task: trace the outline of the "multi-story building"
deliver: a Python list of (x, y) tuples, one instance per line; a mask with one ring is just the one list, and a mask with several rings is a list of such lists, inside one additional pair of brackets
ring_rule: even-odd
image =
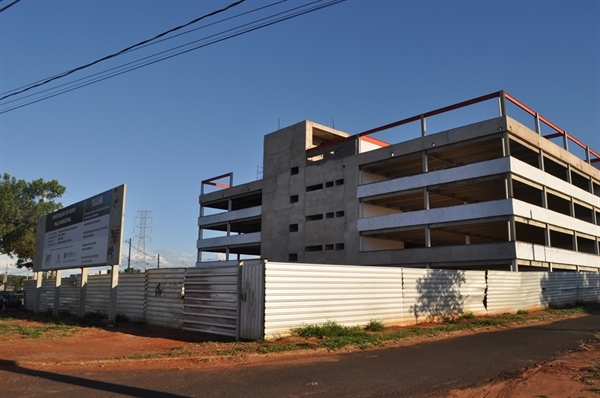
[[(216, 260), (205, 253), (220, 253), (220, 261), (236, 261), (247, 256), (257, 256), (271, 261), (465, 269), (554, 270), (600, 271), (600, 155), (506, 93), (502, 91), (352, 135), (307, 120), (269, 134), (264, 137), (263, 178), (257, 181), (233, 186), (231, 173), (203, 181), (200, 200), (198, 267)], [(499, 116), (430, 134), (426, 123), (435, 116), (497, 103)], [(419, 133), (416, 138), (393, 144), (374, 138), (376, 134), (410, 126)], [(528, 116), (530, 128), (507, 115), (507, 108)], [(217, 186), (217, 190), (205, 192), (208, 186)]]

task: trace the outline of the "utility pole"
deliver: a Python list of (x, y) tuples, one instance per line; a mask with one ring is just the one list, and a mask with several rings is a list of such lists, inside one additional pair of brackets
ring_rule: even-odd
[(129, 244), (128, 259), (127, 272), (130, 272), (131, 253), (131, 244), (132, 242), (131, 237), (128, 242)]
[(9, 265), (7, 261), (5, 264), (5, 270), (3, 284), (5, 292), (6, 291), (8, 280), (8, 267)]

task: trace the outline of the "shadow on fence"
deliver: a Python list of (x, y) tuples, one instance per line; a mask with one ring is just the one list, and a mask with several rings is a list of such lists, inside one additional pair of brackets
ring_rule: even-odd
[(424, 318), (432, 322), (449, 320), (458, 317), (463, 313), (464, 303), (465, 299), (461, 293), (460, 289), (462, 285), (466, 280), (464, 271), (433, 270), (429, 270), (426, 276), (417, 279), (416, 284), (416, 288), (418, 295), (416, 304), (410, 307), (417, 323), (420, 319)]

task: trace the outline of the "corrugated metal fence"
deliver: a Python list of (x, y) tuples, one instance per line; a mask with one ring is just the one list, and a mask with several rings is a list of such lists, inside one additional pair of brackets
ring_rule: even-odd
[(146, 286), (146, 273), (124, 273), (119, 275), (119, 284), (117, 294), (117, 313), (124, 316), (128, 319), (137, 322), (144, 322), (145, 318), (146, 300), (145, 302)]
[(166, 269), (153, 269), (146, 272), (147, 278), (147, 286), (145, 294), (146, 301), (145, 314), (145, 319), (148, 324), (156, 325), (175, 328), (181, 328), (183, 317), (183, 290), (186, 268), (168, 268)]
[[(183, 310), (183, 299), (182, 295), (185, 272), (185, 268), (171, 268), (167, 269), (154, 269), (141, 273), (125, 273), (119, 274), (119, 284), (117, 292), (117, 313), (133, 321), (145, 322), (149, 324), (178, 328), (182, 326)], [(89, 275), (85, 297), (85, 312), (93, 312), (108, 313), (109, 305), (111, 275)], [(80, 300), (81, 276), (68, 278), (62, 278), (59, 292), (60, 296), (60, 310), (78, 314)], [(52, 311), (54, 307), (55, 279), (42, 280), (42, 286), (40, 290), (40, 312)], [(35, 307), (36, 287), (36, 280), (24, 281), (25, 301), (25, 308), (33, 311)]]
[(183, 326), (184, 330), (218, 334), (230, 337), (237, 337), (238, 313), (238, 274), (240, 266), (221, 266), (219, 267), (207, 267), (187, 269), (185, 277), (185, 292)]
[[(600, 273), (471, 271), (416, 269), (407, 268), (262, 262), (256, 261), (233, 266), (157, 269), (141, 274), (121, 274), (118, 291), (118, 312), (133, 320), (142, 320), (152, 324), (242, 339), (260, 339), (288, 333), (290, 329), (304, 325), (335, 321), (344, 325), (360, 325), (375, 319), (387, 324), (410, 325), (418, 322), (450, 318), (465, 313), (479, 315), (507, 313), (553, 306), (563, 306), (580, 302), (596, 302), (600, 300)], [(108, 308), (110, 281), (109, 274), (88, 277), (86, 310), (106, 312)], [(77, 312), (80, 278), (63, 278), (60, 292), (60, 309)], [(55, 280), (44, 280), (40, 293), (40, 311), (54, 308)], [(36, 293), (35, 281), (25, 281), (25, 307), (32, 311)]]
[(333, 265), (278, 263), (267, 262), (265, 266), (265, 312), (264, 332), (266, 336), (288, 333), (290, 329), (305, 324), (317, 324), (332, 320), (345, 325), (355, 325), (376, 318), (391, 324), (401, 321), (403, 304), (402, 289), (402, 269), (385, 267), (364, 267)]
[(408, 325), (426, 321), (435, 321), (468, 313), (476, 315), (489, 315), (544, 308), (550, 306), (558, 307), (583, 302), (596, 302), (600, 300), (600, 273), (546, 272), (517, 273), (513, 272), (416, 269), (406, 268), (326, 265), (266, 262), (265, 269), (264, 338), (289, 333), (290, 329), (307, 324), (315, 324), (334, 321), (344, 325), (360, 325), (375, 320), (388, 324)]

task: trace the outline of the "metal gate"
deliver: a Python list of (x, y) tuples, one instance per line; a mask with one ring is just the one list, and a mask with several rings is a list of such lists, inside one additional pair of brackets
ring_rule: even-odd
[(226, 266), (206, 267), (187, 269), (185, 277), (185, 292), (183, 326), (184, 330), (215, 334), (238, 338), (238, 266)]

